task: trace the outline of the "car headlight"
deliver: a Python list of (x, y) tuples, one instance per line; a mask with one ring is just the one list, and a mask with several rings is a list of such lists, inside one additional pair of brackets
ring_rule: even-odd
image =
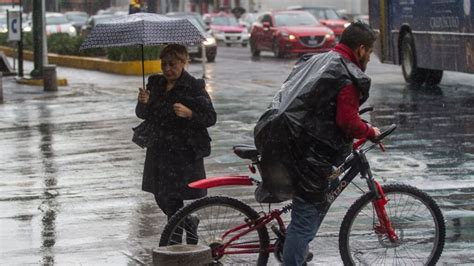
[(0, 30), (1, 33), (7, 33), (8, 31), (9, 30), (5, 27), (1, 27)]
[(27, 26), (22, 30), (25, 32), (31, 32), (32, 29), (31, 26)]
[(331, 31), (331, 32), (326, 33), (325, 38), (328, 39), (334, 37), (334, 32)]
[(290, 34), (286, 32), (281, 32), (280, 34), (282, 37), (291, 41), (296, 39), (296, 36), (292, 34)]
[(206, 46), (212, 46), (216, 44), (216, 42), (215, 38), (211, 37), (209, 37), (202, 43)]
[(344, 28), (346, 28), (352, 23), (345, 23), (344, 26)]
[(69, 28), (69, 32), (72, 33), (76, 33), (76, 30), (74, 26), (70, 26)]

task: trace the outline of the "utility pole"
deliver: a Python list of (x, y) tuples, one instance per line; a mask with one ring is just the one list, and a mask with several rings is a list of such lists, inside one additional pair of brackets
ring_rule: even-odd
[(33, 5), (32, 16), (33, 27), (32, 31), (33, 35), (33, 50), (34, 68), (30, 74), (34, 78), (38, 78), (42, 77), (43, 73), (43, 65), (47, 62), (44, 62), (45, 52), (46, 47), (45, 47), (44, 24), (44, 0), (33, 0)]
[(42, 7), (42, 0), (33, 0), (32, 20), (33, 26), (32, 30), (33, 34), (33, 50), (34, 68), (31, 73), (31, 77), (42, 77), (43, 57), (42, 53), (43, 47), (43, 39), (42, 30), (43, 26), (42, 13), (41, 9)]

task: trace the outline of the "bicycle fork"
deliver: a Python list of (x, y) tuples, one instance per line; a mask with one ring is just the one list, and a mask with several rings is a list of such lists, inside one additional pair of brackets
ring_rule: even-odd
[(370, 168), (369, 164), (365, 155), (360, 153), (357, 153), (362, 167), (360, 172), (362, 177), (366, 179), (370, 189), (375, 195), (375, 199), (371, 202), (376, 212), (379, 223), (378, 225), (374, 225), (375, 232), (379, 235), (387, 235), (390, 242), (395, 243), (398, 241), (398, 237), (394, 229), (388, 216), (386, 211), (385, 206), (388, 202), (387, 198), (383, 190), (381, 185), (374, 179), (372, 174)]
[(375, 226), (375, 230), (377, 234), (386, 234), (391, 242), (394, 243), (398, 241), (398, 236), (397, 236), (389, 218), (386, 211), (385, 206), (388, 202), (384, 192), (380, 184), (375, 180), (373, 180), (374, 183), (378, 192), (377, 199), (373, 200), (372, 203), (377, 215), (380, 224)]

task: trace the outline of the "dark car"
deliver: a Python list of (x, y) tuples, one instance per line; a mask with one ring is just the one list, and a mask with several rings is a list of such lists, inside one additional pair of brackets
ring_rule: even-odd
[(331, 50), (336, 44), (334, 34), (332, 30), (322, 25), (309, 13), (305, 11), (273, 11), (262, 14), (253, 25), (250, 40), (250, 45), (252, 56), (259, 56), (260, 51), (273, 51), (276, 57), (282, 57), (286, 54), (294, 53), (299, 54), (325, 52)]
[[(205, 47), (206, 58), (208, 62), (214, 62), (217, 54), (217, 44), (215, 38), (211, 34), (209, 29), (199, 14), (191, 12), (171, 12), (166, 14), (166, 16), (173, 17), (186, 18), (198, 28), (202, 34), (207, 39), (203, 43)], [(191, 44), (187, 46), (188, 52), (191, 58), (191, 59), (202, 58), (202, 47), (197, 44)]]
[(289, 7), (289, 9), (294, 10), (302, 10), (310, 12), (321, 24), (326, 26), (332, 29), (336, 36), (336, 40), (339, 40), (340, 37), (345, 28), (350, 24), (349, 21), (345, 20), (336, 10), (335, 8), (329, 7)]

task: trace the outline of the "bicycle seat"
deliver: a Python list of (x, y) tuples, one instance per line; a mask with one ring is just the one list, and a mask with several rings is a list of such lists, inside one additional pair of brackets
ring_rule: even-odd
[(241, 158), (245, 159), (256, 160), (257, 160), (258, 154), (258, 152), (255, 146), (251, 145), (241, 144), (239, 144), (233, 147), (233, 149), (234, 153)]

